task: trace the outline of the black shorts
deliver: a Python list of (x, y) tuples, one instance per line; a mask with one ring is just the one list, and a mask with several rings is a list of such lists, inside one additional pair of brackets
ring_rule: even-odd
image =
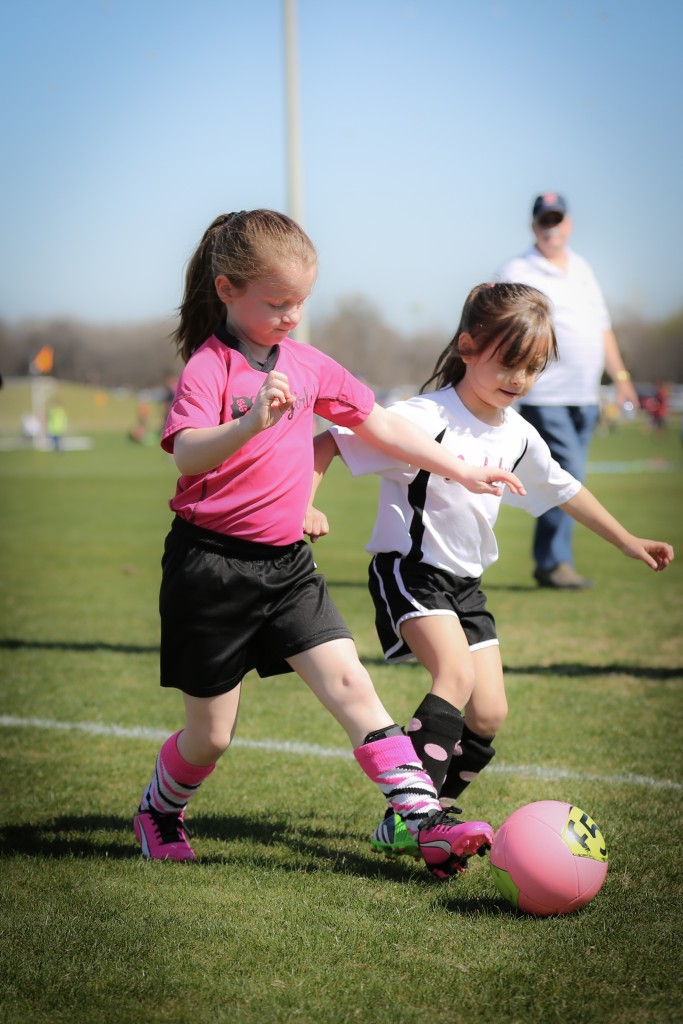
[(401, 635), (400, 626), (408, 618), (439, 614), (453, 614), (459, 619), (471, 650), (498, 644), (494, 617), (486, 608), (486, 597), (480, 588), (481, 578), (459, 577), (430, 565), (405, 558), (396, 552), (375, 554), (369, 568), (369, 588), (375, 607), (375, 623), (386, 661), (392, 663), (415, 659)]
[(166, 539), (162, 565), (162, 579), (159, 604), (161, 617), (161, 686), (176, 687), (189, 695), (210, 697), (232, 690), (252, 668), (262, 677), (293, 671), (284, 660), (328, 641), (352, 636), (330, 596), (324, 577), (317, 573), (309, 545), (303, 541), (284, 547), (273, 547), (230, 538), (176, 518)]

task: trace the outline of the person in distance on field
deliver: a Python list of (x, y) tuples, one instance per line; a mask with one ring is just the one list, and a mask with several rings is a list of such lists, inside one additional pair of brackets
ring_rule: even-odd
[[(313, 495), (332, 458), (339, 453), (353, 475), (376, 473), (381, 477), (378, 511), (370, 542), (369, 588), (375, 606), (376, 626), (387, 663), (417, 659), (431, 675), (431, 688), (414, 713), (407, 732), (432, 779), (443, 806), (451, 806), (494, 756), (493, 741), (508, 711), (496, 626), (480, 584), (483, 572), (499, 557), (494, 530), (502, 496), (469, 493), (463, 488), (367, 445), (362, 437), (335, 426), (315, 438), (315, 471)], [(576, 478), (560, 467), (537, 430), (511, 408), (530, 389), (557, 353), (550, 302), (540, 291), (520, 283), (479, 284), (468, 295), (456, 333), (418, 396), (391, 406), (391, 411), (426, 431), (449, 453), (470, 463), (515, 470), (526, 490), (506, 493), (504, 499), (538, 517), (556, 506), (631, 557), (657, 571), (665, 569), (675, 555), (669, 543), (638, 538), (629, 533)], [(372, 848), (390, 855), (416, 852), (415, 841), (391, 807), (371, 838)]]
[[(604, 368), (616, 384), (618, 406), (638, 409), (638, 398), (623, 361), (602, 292), (588, 263), (568, 245), (573, 226), (565, 198), (553, 192), (546, 192), (535, 199), (532, 214), (533, 245), (520, 255), (505, 262), (494, 275), (494, 280), (517, 282), (535, 287), (551, 299), (559, 357), (520, 402), (519, 411), (539, 432), (548, 445), (555, 460), (576, 478), (583, 482), (589, 446), (600, 414), (599, 387)], [(593, 582), (580, 575), (575, 568), (573, 550), (574, 520), (561, 509), (553, 508), (537, 519), (533, 541), (534, 575), (539, 587), (579, 590), (593, 587)]]
[(373, 392), (325, 354), (290, 339), (317, 274), (317, 255), (309, 238), (291, 218), (266, 209), (219, 215), (205, 232), (189, 264), (176, 341), (185, 362), (161, 439), (162, 448), (173, 455), (181, 475), (170, 506), (175, 514), (163, 555), (161, 591), (161, 684), (183, 692), (186, 725), (163, 744), (133, 824), (145, 858), (195, 861), (184, 827), (185, 807), (228, 747), (236, 729), (242, 679), (253, 668), (263, 677), (295, 670), (347, 732), (360, 767), (379, 788), (412, 835), (429, 869), (440, 879), (452, 875), (492, 841), (492, 828), (485, 822), (462, 822), (441, 810), (432, 781), (417, 758), (411, 742), (383, 707), (361, 662), (351, 636), (315, 567), (303, 530), (320, 531), (310, 520), (304, 523), (313, 475), (313, 415), (348, 427), (387, 454), (461, 482), (466, 490), (496, 496), (504, 483), (517, 492), (520, 483), (512, 472), (490, 467), (470, 467), (405, 420), (375, 405)]

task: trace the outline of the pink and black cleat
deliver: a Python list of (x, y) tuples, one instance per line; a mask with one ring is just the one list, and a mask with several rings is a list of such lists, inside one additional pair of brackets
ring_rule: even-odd
[(445, 880), (466, 869), (469, 858), (476, 854), (483, 856), (491, 846), (494, 836), (493, 828), (486, 822), (464, 822), (455, 817), (454, 810), (435, 811), (421, 825), (418, 835), (418, 846), (428, 868), (439, 880)]
[(151, 808), (144, 809), (140, 808), (134, 818), (134, 828), (136, 836), (142, 848), (143, 857), (156, 860), (196, 861), (196, 856), (189, 843), (183, 825), (184, 811), (177, 814), (163, 814)]

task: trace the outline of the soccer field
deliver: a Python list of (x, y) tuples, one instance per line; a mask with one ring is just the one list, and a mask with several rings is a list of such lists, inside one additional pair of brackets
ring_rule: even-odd
[[(188, 818), (198, 865), (146, 863), (134, 840), (131, 819), (162, 739), (182, 725), (181, 697), (158, 686), (158, 591), (160, 558), (175, 478), (173, 463), (157, 448), (134, 445), (119, 434), (96, 434), (92, 450), (79, 452), (0, 451), (0, 649), (2, 769), (0, 928), (0, 1022), (212, 1023), (418, 1024), (523, 1024), (663, 1024), (683, 1020), (680, 954), (682, 896), (683, 718), (683, 454), (676, 428), (658, 436), (632, 425), (594, 441), (589, 486), (632, 532), (673, 542), (680, 560), (656, 575), (578, 527), (578, 566), (598, 583), (590, 593), (548, 593), (531, 584), (529, 516), (505, 509), (498, 530), (501, 558), (484, 582), (500, 633), (510, 705), (493, 764), (466, 793), (465, 814), (499, 825), (513, 809), (536, 799), (569, 800), (588, 812), (602, 828), (609, 852), (608, 879), (592, 904), (572, 916), (537, 919), (518, 914), (498, 895), (487, 860), (476, 858), (464, 876), (442, 885), (411, 860), (389, 863), (371, 852), (366, 840), (382, 811), (377, 792), (356, 766), (342, 731), (294, 675), (245, 683), (238, 739), (190, 807)], [(334, 531), (314, 551), (388, 710), (405, 723), (426, 687), (425, 673), (414, 665), (386, 668), (380, 657), (365, 580), (376, 480), (353, 480), (336, 464), (318, 494)]]

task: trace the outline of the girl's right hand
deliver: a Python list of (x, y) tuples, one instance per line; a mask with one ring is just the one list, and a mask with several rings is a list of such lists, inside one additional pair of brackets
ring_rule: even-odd
[(291, 394), (287, 376), (271, 370), (257, 394), (250, 410), (244, 416), (207, 428), (188, 428), (178, 431), (174, 438), (174, 459), (182, 475), (198, 475), (211, 471), (233, 455), (239, 448), (262, 431), (276, 424), (294, 405), (297, 396)]
[(256, 427), (255, 433), (275, 425), (292, 407), (297, 397), (290, 392), (288, 379), (286, 375), (274, 370), (269, 372), (255, 399), (252, 407), (248, 414), (243, 418), (250, 425)]
[(450, 478), (461, 484), (468, 490), (476, 494), (492, 494), (500, 497), (503, 492), (503, 484), (507, 485), (512, 493), (522, 495), (527, 493), (522, 483), (516, 475), (509, 471), (490, 466), (482, 467), (471, 466), (463, 461), (459, 474)]

